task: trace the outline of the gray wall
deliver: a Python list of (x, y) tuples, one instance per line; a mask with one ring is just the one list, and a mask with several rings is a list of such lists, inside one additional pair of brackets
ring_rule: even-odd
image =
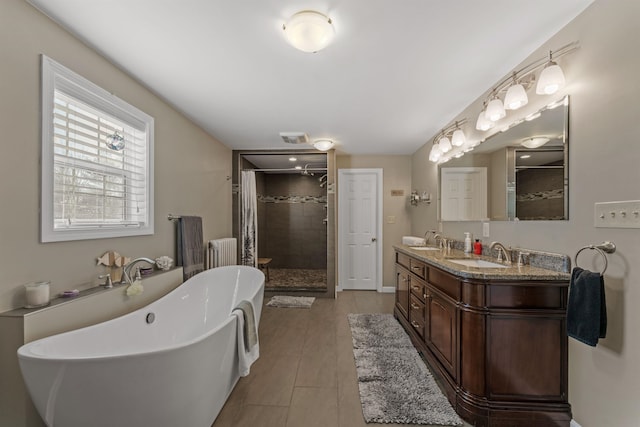
[[(96, 258), (110, 249), (131, 257), (168, 255), (175, 258), (175, 224), (166, 219), (168, 213), (203, 216), (204, 240), (229, 236), (231, 232), (231, 185), (227, 178), (231, 173), (231, 151), (206, 133), (154, 94), (22, 0), (2, 0), (0, 8), (0, 124), (3, 153), (0, 158), (0, 312), (24, 305), (22, 283), (38, 280), (52, 280), (52, 293), (95, 284), (102, 270), (96, 266)], [(40, 53), (45, 54), (154, 117), (155, 123), (155, 235), (149, 236), (92, 240), (75, 242), (39, 243), (40, 157)]]
[[(489, 241), (498, 240), (508, 245), (539, 249), (568, 254), (572, 257), (582, 246), (609, 240), (615, 242), (618, 248), (617, 252), (609, 257), (609, 266), (605, 278), (608, 318), (608, 334), (595, 349), (569, 339), (569, 400), (572, 405), (574, 419), (583, 427), (615, 426), (620, 427), (638, 426), (640, 418), (640, 407), (637, 402), (640, 391), (640, 340), (637, 331), (640, 320), (640, 269), (640, 230), (593, 228), (594, 202), (640, 199), (639, 182), (640, 136), (640, 86), (638, 82), (640, 63), (637, 46), (640, 17), (640, 2), (629, 0), (596, 0), (590, 7), (534, 53), (523, 65), (577, 39), (581, 46), (579, 50), (559, 60), (567, 80), (567, 87), (552, 99), (558, 99), (564, 94), (571, 94), (569, 165), (569, 221), (492, 222)], [(413, 186), (432, 185), (437, 181), (437, 168), (427, 160), (429, 147), (424, 146), (413, 155)], [(481, 222), (443, 224), (444, 234), (462, 240), (464, 230), (479, 236), (482, 232)], [(530, 104), (499, 122), (504, 124), (537, 110), (551, 100), (529, 91)], [(437, 225), (435, 215), (415, 211), (412, 216), (413, 234)], [(451, 121), (464, 117), (477, 118), (485, 93)], [(596, 257), (582, 254), (580, 259), (581, 267), (597, 269)], [(479, 140), (487, 136), (467, 126), (465, 132), (469, 138)]]

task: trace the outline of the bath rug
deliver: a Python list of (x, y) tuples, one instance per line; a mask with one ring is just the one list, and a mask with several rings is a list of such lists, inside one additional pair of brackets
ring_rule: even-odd
[(291, 308), (310, 308), (314, 301), (315, 301), (315, 297), (307, 297), (285, 296), (273, 296), (270, 300), (266, 305), (270, 307)]
[(462, 426), (463, 422), (440, 389), (404, 330), (392, 314), (347, 314), (351, 330), (360, 396), (364, 418), (367, 423), (396, 423), (450, 426)]

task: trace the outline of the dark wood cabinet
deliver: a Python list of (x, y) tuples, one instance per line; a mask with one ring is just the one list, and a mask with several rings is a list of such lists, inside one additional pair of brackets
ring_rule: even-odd
[(572, 415), (567, 395), (568, 354), (565, 318), (568, 280), (537, 280), (471, 279), (456, 275), (403, 253), (397, 251), (396, 316), (443, 386), (450, 401), (458, 413), (468, 422), (475, 426), (515, 426), (522, 427), (569, 426)]

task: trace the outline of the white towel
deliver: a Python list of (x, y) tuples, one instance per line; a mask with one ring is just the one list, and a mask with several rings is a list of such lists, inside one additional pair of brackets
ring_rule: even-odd
[[(251, 348), (247, 348), (245, 344), (245, 318), (244, 320), (245, 312), (241, 308), (237, 308), (232, 311), (232, 315), (236, 316), (237, 322), (237, 337), (239, 374), (243, 377), (247, 376), (249, 374), (251, 365), (259, 358), (259, 342), (257, 342), (257, 331), (255, 331), (256, 343)], [(255, 321), (251, 322), (248, 322), (253, 324), (255, 329)]]

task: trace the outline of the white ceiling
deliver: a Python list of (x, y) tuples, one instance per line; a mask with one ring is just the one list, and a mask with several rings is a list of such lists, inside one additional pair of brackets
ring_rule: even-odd
[[(234, 149), (291, 149), (279, 138), (280, 131), (304, 131), (313, 139), (328, 137), (335, 139), (338, 151), (351, 154), (412, 154), (470, 103), (496, 83), (526, 57), (588, 6), (594, 0), (332, 0), (27, 0), (184, 113), (222, 143)], [(282, 23), (295, 12), (310, 9), (325, 13), (332, 18), (337, 36), (331, 46), (315, 54), (299, 52), (287, 44), (282, 33)]]

